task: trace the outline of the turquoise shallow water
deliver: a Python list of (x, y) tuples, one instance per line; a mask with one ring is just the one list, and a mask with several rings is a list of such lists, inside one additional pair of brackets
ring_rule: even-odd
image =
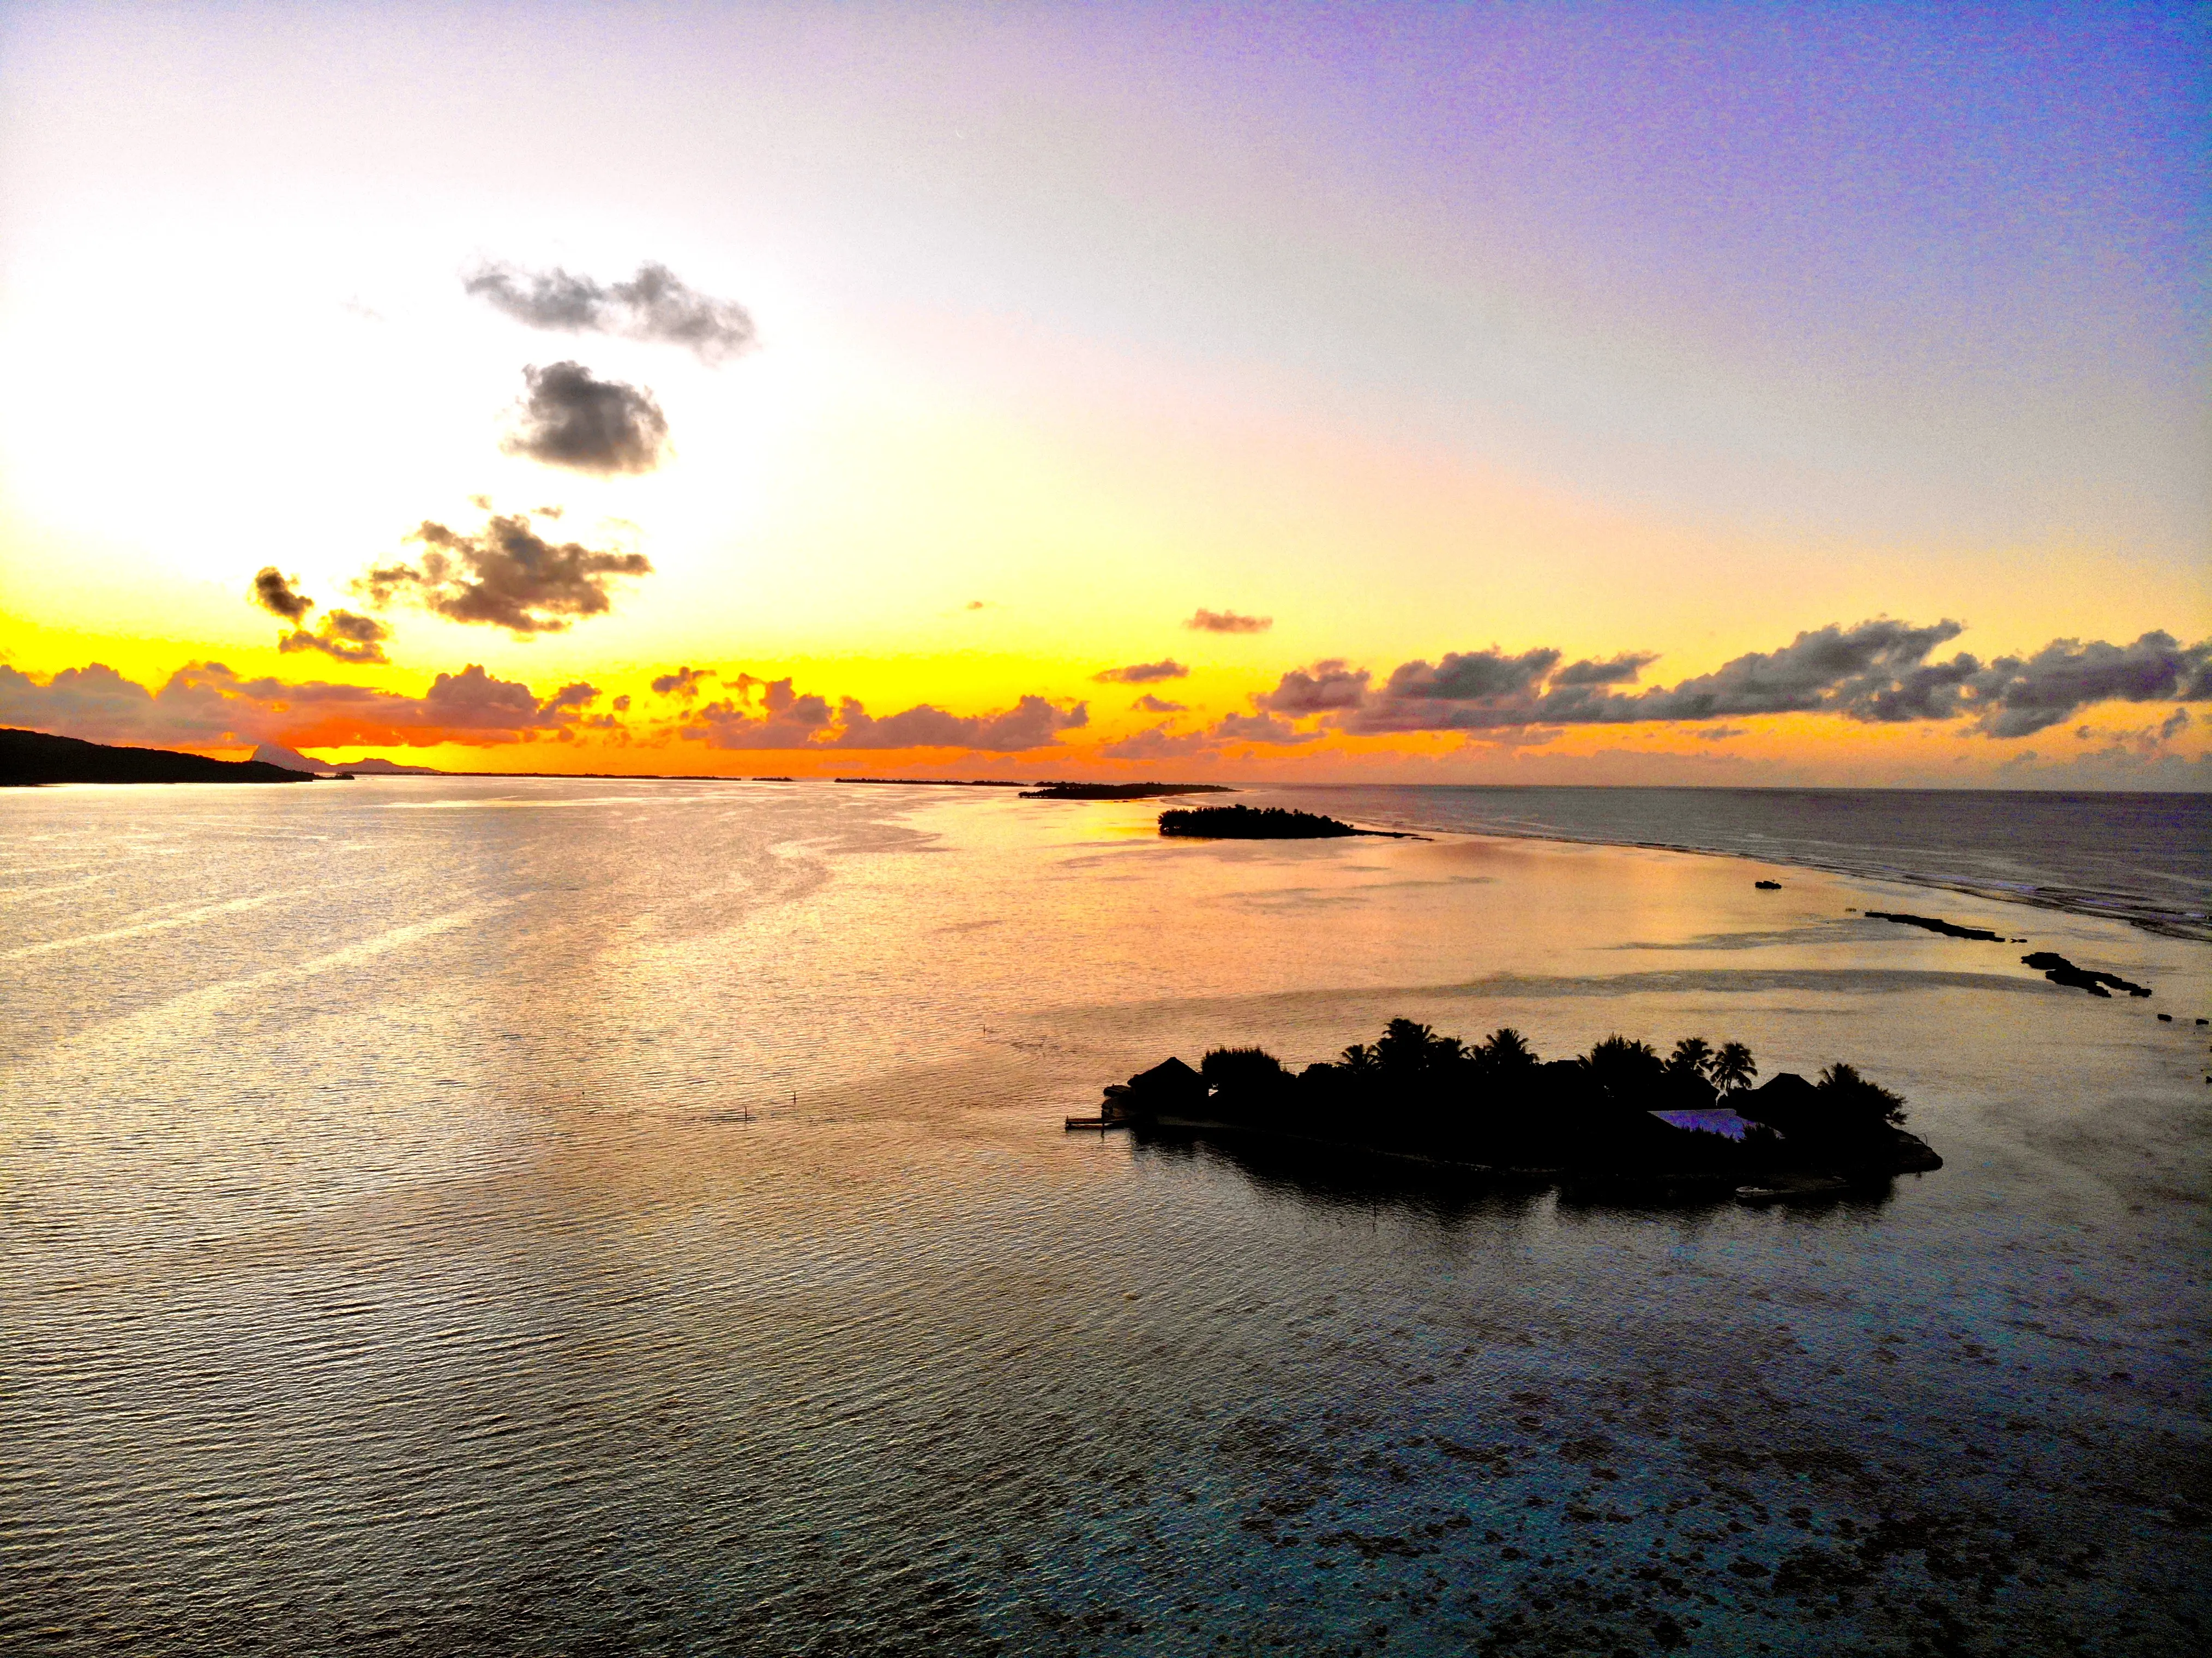
[[(290, 789), (58, 790), (5, 799), (0, 987), (13, 1037), (0, 1077), (0, 1646), (10, 1651), (882, 1653), (2196, 1651), (2204, 1609), (2204, 1448), (2205, 950), (2111, 921), (1793, 867), (1767, 895), (1741, 860), (1524, 841), (1179, 847), (1150, 835), (1148, 810), (881, 787), (400, 780)], [(1358, 1169), (1270, 1167), (1214, 1151), (1062, 1134), (1059, 1118), (1161, 1054), (1258, 1039), (1299, 1060), (1326, 1054), (1403, 1011), (1471, 1035), (1510, 1020), (1555, 1054), (1611, 1031), (1747, 1039), (1771, 1072), (1847, 1056), (1905, 1093), (1947, 1169), (1826, 1208), (1622, 1209), (1533, 1190), (1380, 1187)], [(2154, 985), (2148, 1004), (2057, 991), (2002, 947), (1942, 939), (1846, 912), (1936, 908)]]

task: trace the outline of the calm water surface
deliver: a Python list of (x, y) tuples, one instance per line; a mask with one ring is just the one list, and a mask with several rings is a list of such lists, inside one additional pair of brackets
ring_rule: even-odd
[[(1741, 860), (1524, 840), (1179, 846), (1150, 835), (1150, 809), (890, 787), (384, 779), (293, 788), (62, 789), (0, 798), (0, 1649), (30, 1653), (251, 1653), (2184, 1652), (2201, 1650), (2207, 1513), (2203, 1260), (2212, 953), (2113, 921), (1794, 867), (1766, 894)], [(1060, 1131), (1107, 1079), (1225, 1041), (1320, 1058), (1404, 1011), (1471, 1035), (1510, 1021), (1555, 1054), (1610, 1032), (1745, 1039), (1771, 1072), (1846, 1057), (1902, 1091), (1948, 1166), (1881, 1195), (1815, 1209), (1603, 1207), (1546, 1191), (1379, 1188), (1355, 1169), (1292, 1169)], [(2023, 947), (1949, 941), (1846, 912), (1934, 908), (2155, 986), (2148, 1003), (2059, 992), (2017, 964)]]

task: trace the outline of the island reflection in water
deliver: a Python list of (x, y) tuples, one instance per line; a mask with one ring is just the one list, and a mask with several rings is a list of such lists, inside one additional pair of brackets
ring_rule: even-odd
[[(396, 780), (283, 791), (64, 791), (9, 799), (4, 997), (18, 1040), (0, 1072), (5, 1315), (0, 1383), (9, 1573), (0, 1646), (77, 1654), (139, 1643), (199, 1651), (1176, 1652), (1411, 1650), (2034, 1649), (2084, 1634), (2118, 1651), (2187, 1650), (2203, 1576), (2201, 1037), (2153, 1017), (2204, 1009), (2202, 947), (1944, 895), (1941, 910), (2157, 987), (2151, 1003), (2097, 1002), (2018, 967), (2020, 950), (1865, 923), (1846, 908), (1936, 909), (1925, 891), (1786, 869), (1766, 894), (1746, 862), (1532, 843), (1162, 846), (1144, 806), (948, 798), (947, 791)], [(1259, 1042), (1297, 1062), (1328, 1055), (1400, 1013), (1469, 1032), (1510, 1023), (1555, 1053), (1610, 1033), (1744, 1038), (1771, 1073), (1848, 1057), (1900, 1092), (1948, 1166), (1870, 1204), (1636, 1209), (1516, 1189), (1411, 1192), (1060, 1132), (1109, 1082), (1167, 1053)]]

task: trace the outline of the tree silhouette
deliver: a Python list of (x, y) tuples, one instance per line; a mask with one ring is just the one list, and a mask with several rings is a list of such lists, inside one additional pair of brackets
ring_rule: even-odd
[(1740, 1042), (1729, 1042), (1722, 1046), (1710, 1059), (1707, 1078), (1717, 1090), (1724, 1096), (1739, 1089), (1747, 1087), (1759, 1073), (1759, 1068), (1748, 1048)]
[(1693, 1035), (1682, 1038), (1676, 1043), (1667, 1062), (1667, 1070), (1674, 1078), (1704, 1079), (1707, 1076), (1713, 1053), (1711, 1044), (1702, 1036)]

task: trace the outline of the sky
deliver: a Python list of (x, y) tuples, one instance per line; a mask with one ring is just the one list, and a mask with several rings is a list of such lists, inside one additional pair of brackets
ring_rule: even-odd
[(1340, 781), (2212, 788), (2212, 23), (2200, 6), (1545, 5), (0, 5), (0, 725), (236, 756), (260, 744), (485, 770)]

